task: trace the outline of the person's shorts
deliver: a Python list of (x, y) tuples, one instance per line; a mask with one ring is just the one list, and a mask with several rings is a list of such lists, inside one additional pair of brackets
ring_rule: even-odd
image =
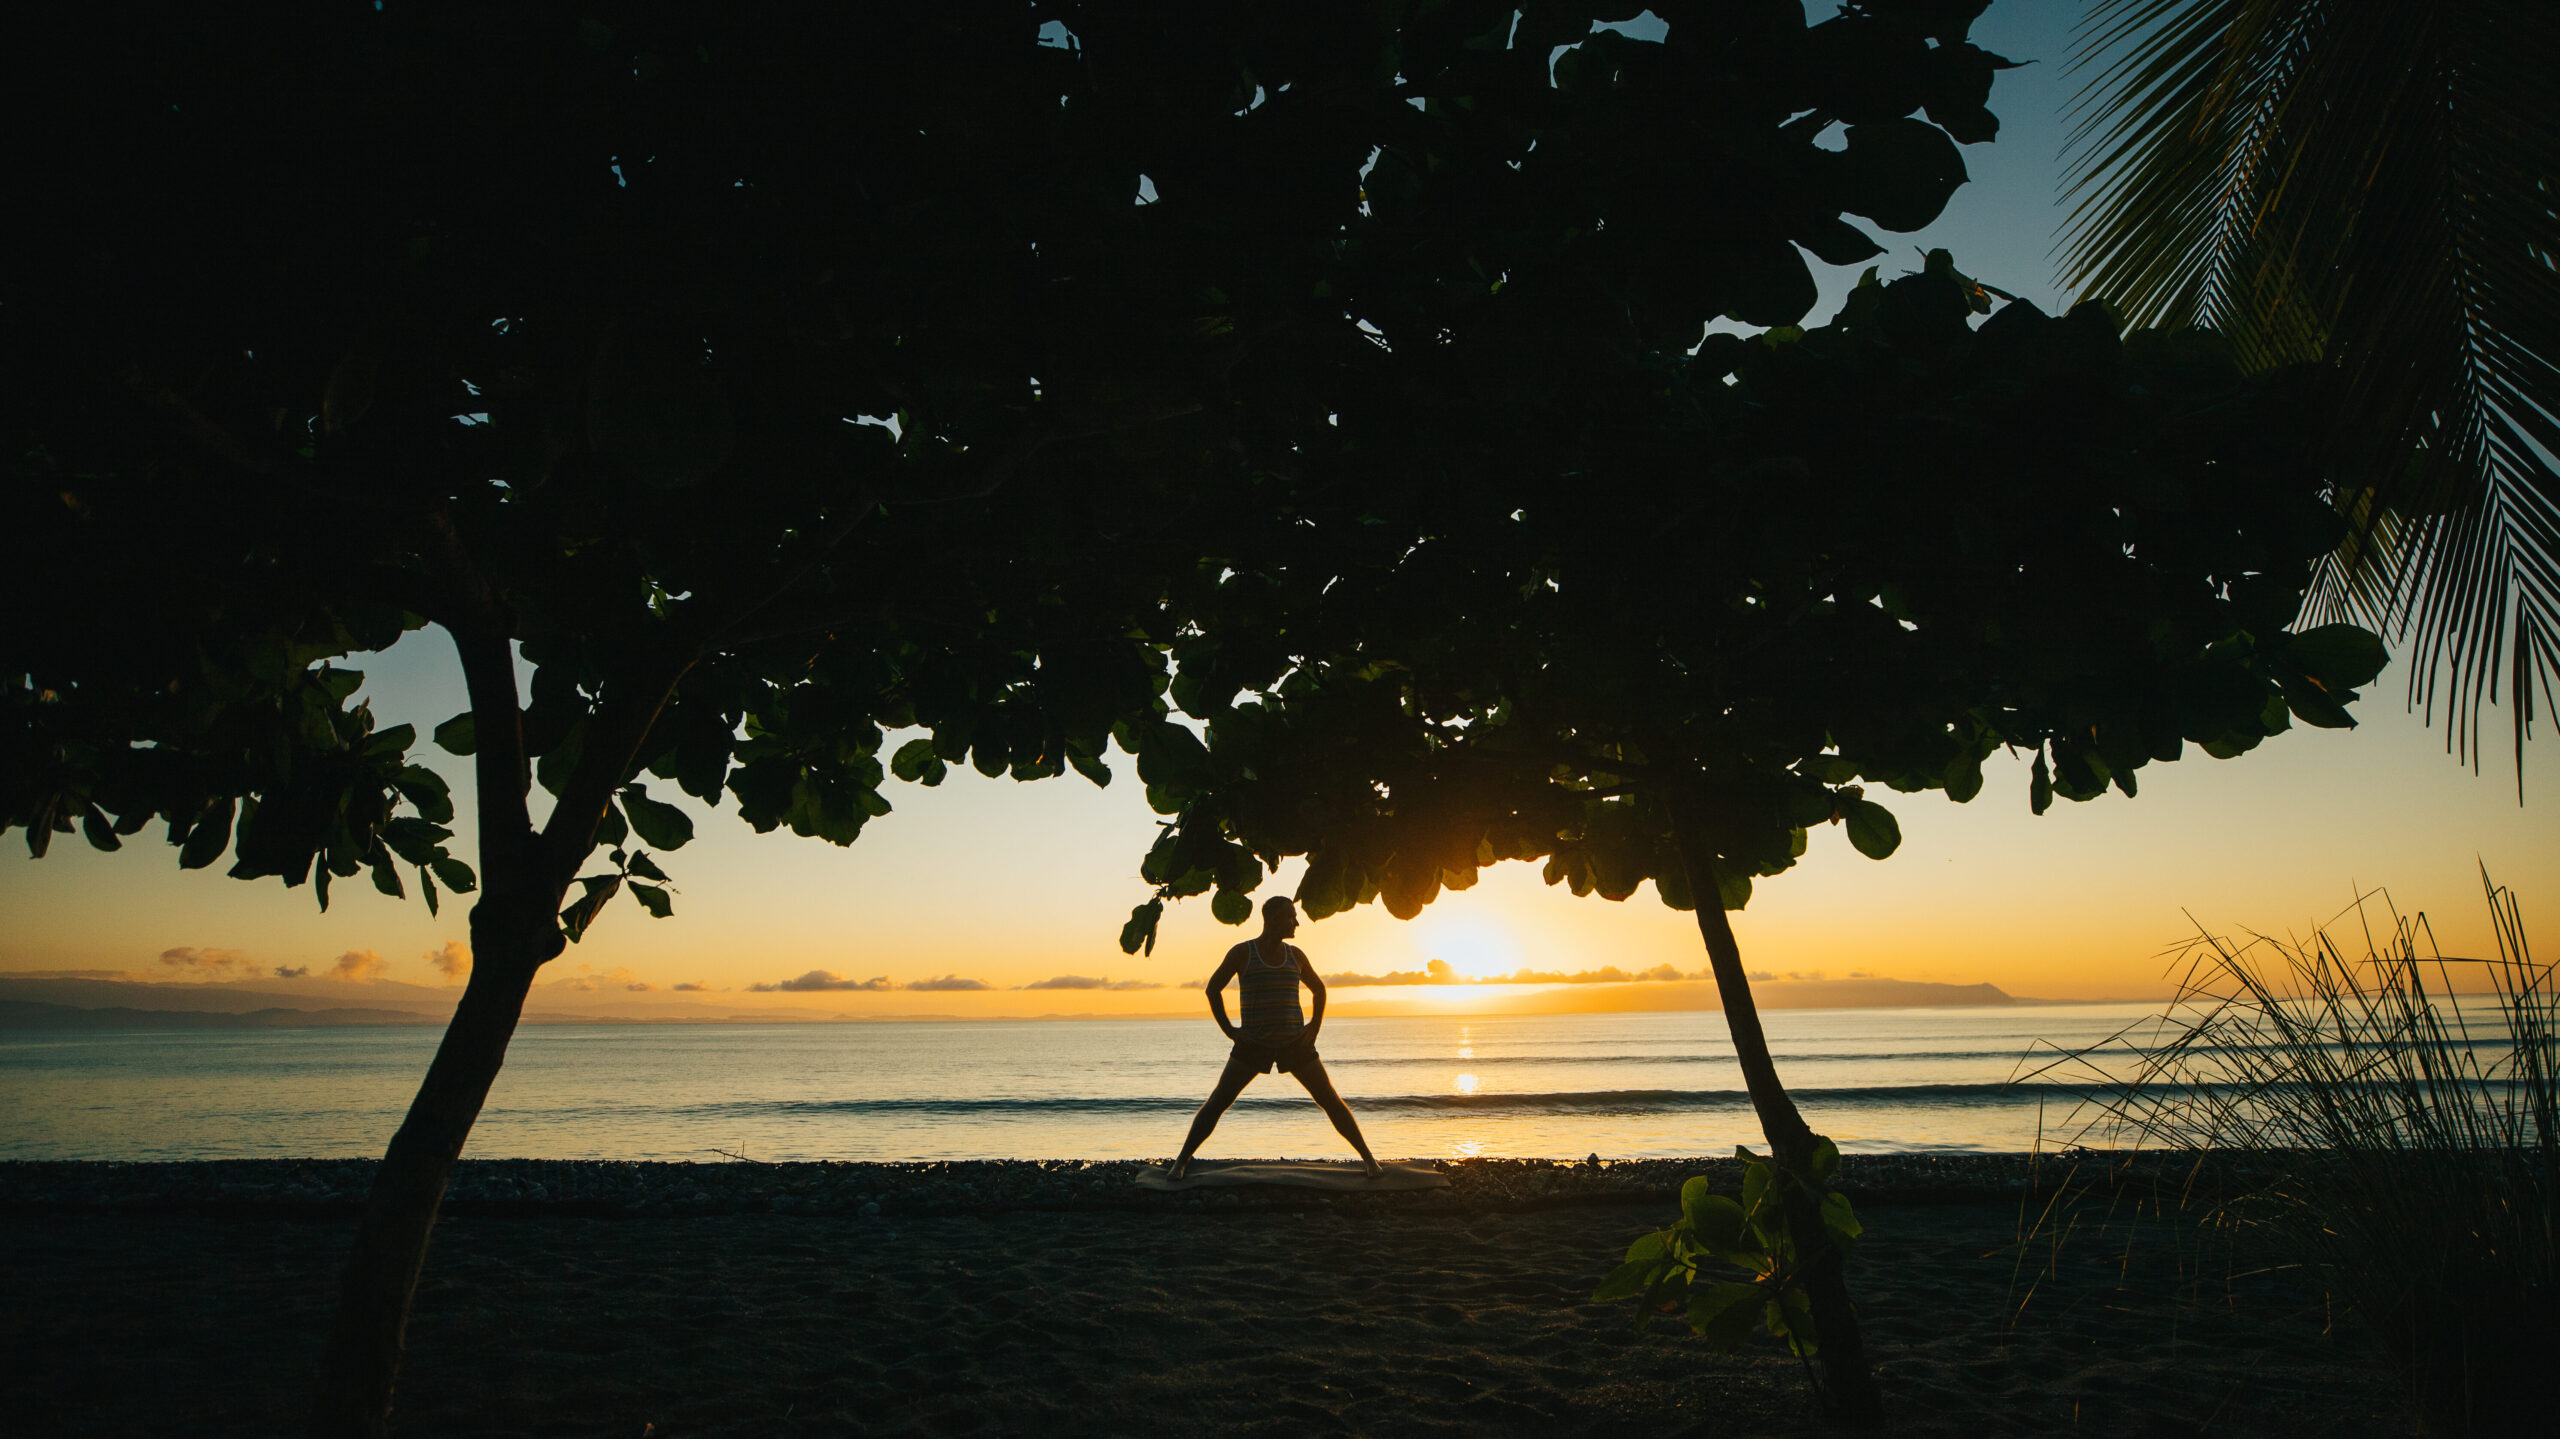
[(1296, 1074), (1300, 1065), (1317, 1061), (1319, 1057), (1313, 1045), (1301, 1039), (1275, 1045), (1241, 1038), (1235, 1043), (1233, 1054), (1253, 1065), (1255, 1073), (1282, 1072)]

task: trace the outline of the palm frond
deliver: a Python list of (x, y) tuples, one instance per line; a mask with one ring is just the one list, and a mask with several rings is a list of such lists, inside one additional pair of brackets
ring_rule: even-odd
[(2560, 109), (2560, 7), (2537, 0), (2102, 0), (2091, 11), (2076, 67), (2090, 75), (2078, 99), (2064, 264), (2074, 286), (2113, 301), (2133, 323), (2210, 325), (2251, 368), (2317, 363), (2325, 423), (2318, 456), (2350, 535), (2324, 565), (2307, 617), (2359, 619), (2411, 642), (2411, 707), (2445, 705), (2449, 748), (2478, 766), (2480, 720), (2502, 696), (2512, 705), (2520, 791), (2524, 739), (2560, 675)]

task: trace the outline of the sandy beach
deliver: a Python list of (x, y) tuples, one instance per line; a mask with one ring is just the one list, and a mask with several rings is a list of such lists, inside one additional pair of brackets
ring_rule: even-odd
[[(1636, 1332), (1630, 1307), (1585, 1298), (1627, 1241), (1668, 1217), (1638, 1192), (1607, 1192), (1608, 1168), (1460, 1165), (1456, 1190), (1347, 1203), (1280, 1192), (1131, 1206), (1108, 1167), (1073, 1170), (1044, 1205), (924, 1205), (876, 1173), (847, 1176), (845, 1204), (721, 1203), (679, 1176), (674, 1203), (620, 1214), (589, 1204), (463, 1199), (438, 1233), (416, 1307), (396, 1426), (401, 1434), (660, 1436), (869, 1433), (1754, 1435), (1816, 1432), (1798, 1364), (1768, 1346), (1718, 1357), (1667, 1319)], [(1935, 1191), (1874, 1185), (1852, 1274), (1898, 1433), (2396, 1434), (2408, 1429), (2390, 1373), (2353, 1329), (2328, 1325), (2324, 1297), (2159, 1217), (2148, 1192), (1998, 1194), (1997, 1180)], [(91, 1166), (7, 1166), (9, 1262), (0, 1268), (0, 1352), (15, 1432), (72, 1435), (277, 1433), (291, 1428), (352, 1219), (307, 1185), (214, 1202), (105, 1206), (60, 1187)], [(775, 1189), (792, 1166), (698, 1166), (702, 1175)], [(503, 1173), (471, 1175), (479, 1193), (508, 1193)], [(151, 1166), (162, 1181), (201, 1166)]]

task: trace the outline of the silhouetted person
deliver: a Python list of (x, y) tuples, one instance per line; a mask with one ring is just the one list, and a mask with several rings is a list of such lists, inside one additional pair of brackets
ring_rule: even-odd
[[(1245, 1086), (1257, 1075), (1276, 1070), (1294, 1075), (1359, 1155), (1370, 1178), (1382, 1173), (1349, 1110), (1334, 1088), (1314, 1046), (1325, 1013), (1326, 987), (1300, 950), (1285, 942), (1299, 927), (1294, 902), (1277, 895), (1263, 903), (1263, 933), (1230, 949), (1207, 985), (1208, 1008), (1219, 1027), (1234, 1043), (1224, 1070), (1194, 1120), (1188, 1137), (1168, 1174), (1176, 1180), (1185, 1176), (1195, 1153)], [(1222, 993), (1231, 978), (1237, 981), (1241, 997), (1242, 1025), (1229, 1022)], [(1302, 1019), (1297, 992), (1301, 982), (1313, 993), (1312, 1019)]]

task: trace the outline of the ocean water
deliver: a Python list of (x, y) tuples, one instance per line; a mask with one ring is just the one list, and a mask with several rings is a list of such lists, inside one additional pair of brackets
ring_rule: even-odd
[[(711, 1159), (721, 1150), (765, 1160), (1162, 1157), (1174, 1153), (1227, 1048), (1205, 1019), (896, 1023), (544, 1026), (521, 1029), (467, 1150), (472, 1157)], [(1378, 1154), (1388, 1158), (1689, 1156), (1761, 1143), (1720, 1013), (1329, 1019), (1320, 1043), (1327, 1066)], [(439, 1030), (0, 1031), (0, 1159), (152, 1159), (378, 1156), (425, 1070)], [(2081, 1096), (2066, 1084), (2009, 1082), (2062, 1048), (2089, 1046), (2156, 1011), (2136, 1004), (1968, 1009), (1776, 1011), (1763, 1016), (1782, 1076), (1815, 1127), (1854, 1151), (2017, 1150), (2058, 1141)], [(1349, 1153), (1292, 1077), (1268, 1074), (1255, 1080), (1202, 1152), (1209, 1157), (1332, 1157)]]

